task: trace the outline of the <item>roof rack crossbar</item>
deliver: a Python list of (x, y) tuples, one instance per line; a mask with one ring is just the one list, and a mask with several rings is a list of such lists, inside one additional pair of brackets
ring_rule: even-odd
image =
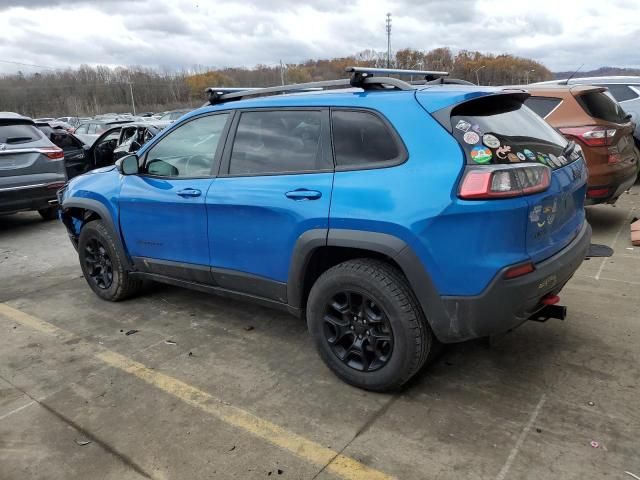
[(346, 73), (364, 73), (370, 76), (379, 75), (389, 75), (412, 76), (421, 76), (428, 77), (426, 76), (439, 77), (448, 76), (450, 72), (442, 71), (414, 70), (406, 69), (399, 69), (364, 67), (358, 67), (352, 66), (346, 68)]
[(408, 83), (398, 79), (385, 77), (364, 77), (355, 82), (353, 77), (350, 79), (343, 79), (303, 83), (280, 86), (232, 91), (232, 89), (211, 87), (206, 89), (209, 100), (209, 104), (213, 105), (219, 103), (230, 100), (237, 100), (248, 97), (272, 95), (283, 93), (308, 92), (331, 88), (347, 87), (352, 86), (366, 89), (378, 87), (391, 86), (400, 90), (411, 90), (414, 88)]

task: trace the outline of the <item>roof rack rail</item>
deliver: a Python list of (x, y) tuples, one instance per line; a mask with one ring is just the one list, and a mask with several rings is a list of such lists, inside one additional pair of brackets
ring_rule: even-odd
[(406, 69), (393, 69), (385, 68), (363, 67), (356, 67), (352, 66), (346, 68), (346, 72), (351, 74), (351, 85), (356, 86), (362, 79), (372, 77), (378, 75), (385, 75), (412, 76), (424, 77), (424, 80), (429, 81), (448, 76), (450, 72), (440, 71), (414, 70)]
[(214, 105), (225, 101), (238, 100), (249, 97), (273, 95), (285, 93), (295, 93), (315, 91), (332, 88), (357, 87), (365, 89), (380, 89), (390, 87), (400, 90), (411, 90), (415, 88), (408, 83), (398, 79), (386, 77), (372, 77), (374, 76), (358, 77), (355, 81), (353, 76), (349, 79), (344, 79), (321, 81), (287, 85), (252, 89), (217, 88), (213, 87), (207, 88), (206, 91), (210, 105)]

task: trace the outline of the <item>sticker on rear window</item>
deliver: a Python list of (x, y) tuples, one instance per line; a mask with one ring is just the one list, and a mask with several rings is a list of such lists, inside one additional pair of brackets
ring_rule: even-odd
[(496, 153), (496, 157), (502, 160), (503, 160), (507, 158), (507, 154), (511, 151), (511, 147), (506, 145), (498, 148), (497, 147)]
[(523, 152), (527, 159), (534, 161), (536, 160), (536, 156), (534, 152), (528, 149), (525, 149)]
[(490, 148), (499, 148), (500, 146), (500, 142), (496, 136), (489, 134), (485, 134), (483, 137), (483, 143)]
[(550, 153), (549, 152), (548, 156), (550, 160), (555, 166), (560, 167), (562, 166), (562, 164), (558, 158), (554, 154)]
[(468, 122), (464, 120), (461, 120), (457, 123), (456, 128), (456, 129), (466, 132), (471, 128), (471, 124)]
[(525, 161), (526, 159), (526, 158), (525, 154), (521, 152), (517, 152), (516, 155), (519, 160), (520, 158), (520, 161)]
[(479, 136), (476, 132), (472, 131), (469, 131), (464, 134), (463, 139), (467, 144), (475, 145), (476, 144), (480, 141), (480, 137)]
[(483, 146), (476, 146), (471, 150), (470, 154), (473, 160), (474, 161), (479, 164), (486, 164), (490, 162), (492, 158), (492, 153), (490, 149)]
[(507, 157), (510, 162), (515, 163), (520, 161), (518, 156), (512, 153), (508, 153)]

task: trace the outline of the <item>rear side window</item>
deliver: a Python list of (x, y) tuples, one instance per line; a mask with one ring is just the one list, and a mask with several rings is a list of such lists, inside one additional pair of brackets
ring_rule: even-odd
[(404, 153), (394, 135), (381, 118), (373, 113), (361, 111), (351, 111), (333, 110), (332, 115), (332, 128), (336, 167), (373, 167), (390, 162), (399, 162), (404, 160)]
[(254, 175), (296, 172), (306, 172), (331, 169), (322, 150), (322, 112), (318, 110), (277, 110), (279, 111), (242, 112), (237, 128), (230, 159), (229, 175)]
[(613, 100), (603, 92), (590, 92), (576, 97), (577, 100), (587, 114), (595, 118), (615, 123), (624, 123), (628, 120), (625, 119), (626, 115), (622, 108)]
[(29, 124), (6, 124), (0, 123), (0, 143), (9, 144), (7, 145), (28, 143), (39, 140), (43, 137), (42, 133), (34, 126)]
[(626, 85), (618, 84), (608, 84), (604, 85), (600, 85), (608, 88), (611, 94), (615, 99), (616, 101), (621, 102), (634, 99), (640, 96), (635, 90)]
[(528, 107), (541, 117), (544, 118), (548, 115), (560, 104), (562, 100), (558, 98), (542, 97), (530, 97), (525, 100), (524, 104)]
[(451, 111), (452, 132), (465, 152), (468, 164), (475, 165), (520, 163), (524, 162), (545, 164), (554, 170), (575, 161), (575, 156), (565, 157), (566, 139), (524, 104), (521, 97), (502, 95), (494, 95), (467, 102), (456, 107)]

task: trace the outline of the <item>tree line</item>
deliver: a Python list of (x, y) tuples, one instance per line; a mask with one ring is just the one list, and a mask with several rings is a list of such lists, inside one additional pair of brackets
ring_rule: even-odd
[(495, 55), (463, 50), (454, 55), (449, 48), (439, 48), (427, 51), (406, 48), (396, 52), (388, 60), (385, 52), (366, 50), (347, 57), (306, 61), (298, 64), (274, 65), (257, 65), (251, 68), (210, 68), (199, 66), (189, 70), (179, 71), (138, 67), (81, 66), (75, 69), (48, 71), (31, 74), (20, 73), (0, 76), (0, 111), (12, 111), (33, 117), (52, 116), (92, 116), (97, 114), (133, 112), (132, 95), (137, 113), (148, 111), (156, 112), (184, 107), (195, 107), (204, 103), (204, 89), (211, 86), (226, 87), (255, 87), (343, 78), (346, 67), (354, 65), (362, 66), (447, 71), (454, 77), (486, 85), (510, 85), (552, 79), (552, 73), (539, 62), (507, 54)]

